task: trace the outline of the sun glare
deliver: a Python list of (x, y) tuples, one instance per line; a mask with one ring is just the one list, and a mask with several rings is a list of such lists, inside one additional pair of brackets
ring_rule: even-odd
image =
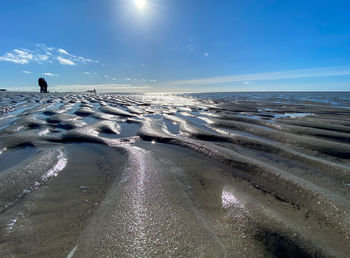
[(146, 0), (134, 0), (134, 2), (137, 7), (137, 8), (142, 9), (144, 8), (146, 4)]

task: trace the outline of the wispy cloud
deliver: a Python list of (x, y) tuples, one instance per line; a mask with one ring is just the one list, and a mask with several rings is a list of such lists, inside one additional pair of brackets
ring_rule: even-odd
[(149, 90), (153, 88), (152, 87), (148, 85), (141, 85), (137, 86), (129, 84), (78, 84), (76, 85), (68, 85), (52, 86), (51, 88), (52, 90), (63, 91), (84, 91), (96, 89), (97, 92), (144, 92)]
[(205, 51), (204, 56), (208, 57), (210, 55), (206, 52)]
[(153, 79), (147, 79), (143, 78), (141, 79), (135, 78), (131, 78), (125, 77), (127, 78), (121, 78), (127, 81), (142, 82), (140, 83), (145, 82), (150, 82), (154, 83), (158, 81)]
[(61, 57), (57, 57), (58, 62), (63, 65), (68, 65), (72, 66), (76, 65), (74, 61)]
[(11, 62), (17, 64), (27, 64), (32, 62), (41, 64), (46, 63), (52, 63), (57, 62), (63, 65), (71, 65), (93, 63), (98, 63), (98, 61), (83, 57), (74, 55), (70, 53), (66, 50), (59, 48), (49, 47), (44, 44), (36, 44), (34, 49), (31, 50), (22, 48), (14, 49), (0, 56), (0, 61)]
[(30, 52), (29, 50), (23, 49), (15, 49), (11, 52), (6, 53), (2, 56), (0, 56), (0, 61), (13, 62), (11, 63), (22, 64), (26, 64), (28, 63), (35, 58)]
[(22, 71), (22, 73), (28, 74), (32, 74), (32, 72), (28, 71)]
[(168, 82), (163, 85), (169, 86), (188, 85), (196, 86), (194, 85), (200, 85), (217, 84), (233, 82), (263, 81), (268, 81), (288, 79), (306, 78), (321, 77), (326, 77), (339, 76), (350, 75), (350, 66), (344, 66), (340, 67), (336, 67), (316, 68), (308, 69), (294, 70), (275, 72), (261, 73), (238, 75), (215, 77), (203, 78), (187, 80), (175, 81)]
[(92, 71), (90, 72), (83, 72), (84, 75), (92, 76), (96, 76), (98, 74), (96, 72)]
[(49, 72), (46, 72), (42, 74), (45, 76), (56, 77), (60, 76), (58, 74), (54, 74)]
[(62, 49), (61, 49), (56, 50), (60, 53), (67, 55), (69, 55), (69, 54), (66, 50)]

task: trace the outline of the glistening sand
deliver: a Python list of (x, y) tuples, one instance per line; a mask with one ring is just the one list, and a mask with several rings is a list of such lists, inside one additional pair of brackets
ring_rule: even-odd
[(350, 93), (248, 93), (139, 95), (52, 93), (48, 94), (3, 92), (0, 96), (0, 257), (117, 257), (134, 256), (234, 257), (348, 257), (350, 253)]

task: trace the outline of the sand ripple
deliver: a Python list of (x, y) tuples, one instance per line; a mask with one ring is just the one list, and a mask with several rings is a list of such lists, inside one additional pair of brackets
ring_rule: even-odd
[[(65, 150), (70, 144), (93, 143), (116, 149), (128, 157), (120, 165), (121, 172), (105, 191), (98, 208), (91, 214), (83, 229), (74, 232), (74, 243), (62, 244), (62, 249), (58, 256), (69, 255), (75, 257), (146, 256), (272, 256), (334, 256), (345, 257), (350, 254), (350, 113), (345, 100), (338, 106), (301, 99), (278, 99), (274, 98), (254, 99), (241, 98), (197, 99), (190, 96), (170, 95), (56, 94), (0, 93), (0, 157), (16, 157), (17, 151), (29, 146), (36, 153), (22, 161), (18, 155), (19, 162), (0, 172), (0, 210), (5, 222), (18, 200), (27, 203), (23, 194), (35, 191), (43, 184), (55, 184), (54, 179), (70, 162)], [(22, 256), (13, 251), (17, 242), (3, 239), (7, 247), (2, 255)], [(17, 215), (11, 229), (12, 234), (16, 233), (16, 223), (23, 223)]]

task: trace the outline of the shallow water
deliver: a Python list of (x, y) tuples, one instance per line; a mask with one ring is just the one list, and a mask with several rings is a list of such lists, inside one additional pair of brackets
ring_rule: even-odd
[(122, 256), (265, 257), (328, 256), (347, 257), (350, 253), (350, 93), (237, 93), (132, 95), (55, 93), (45, 94), (0, 92), (0, 257), (111, 257)]

